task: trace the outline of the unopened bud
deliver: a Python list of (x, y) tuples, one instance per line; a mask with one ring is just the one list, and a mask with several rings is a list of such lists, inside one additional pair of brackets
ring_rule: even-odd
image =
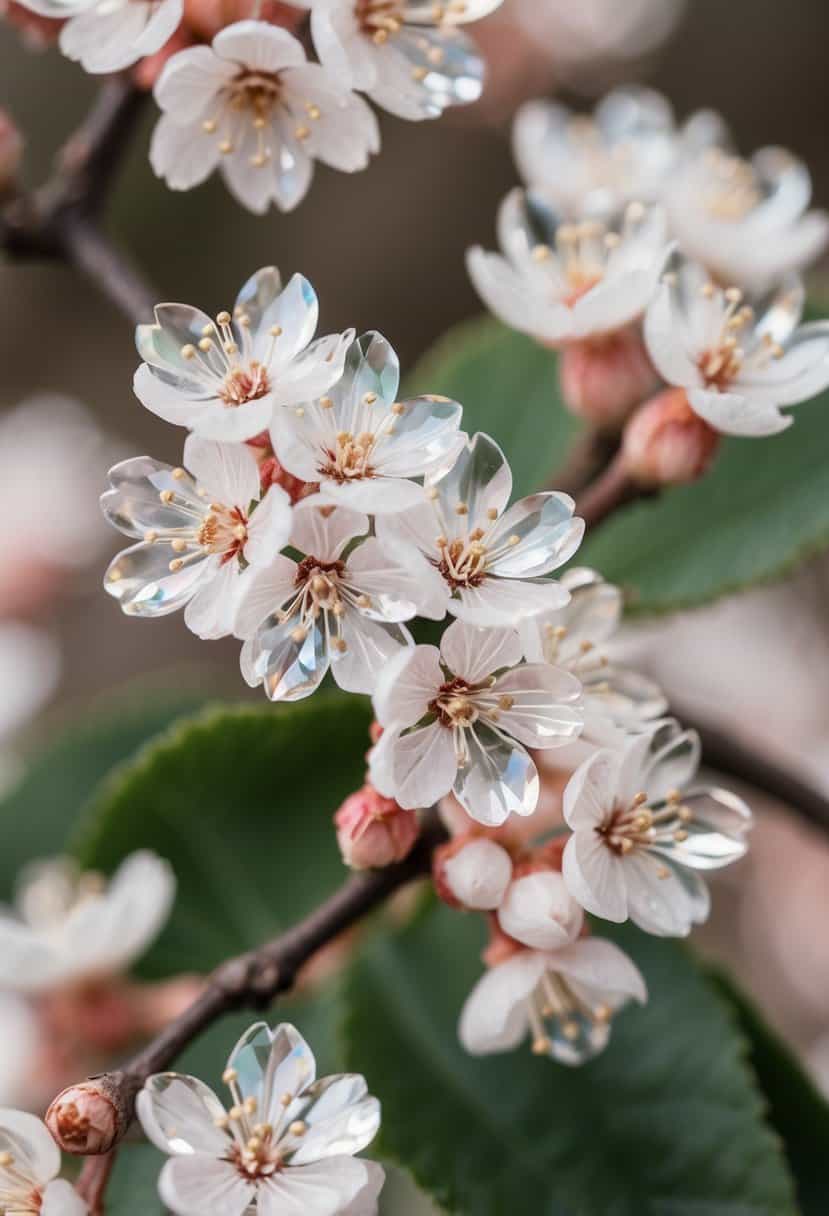
[(599, 339), (569, 343), (560, 355), (559, 374), (562, 396), (565, 404), (572, 413), (587, 420), (600, 430), (618, 431), (630, 414), (658, 385), (658, 379), (638, 329), (630, 328)]
[(692, 410), (684, 390), (673, 388), (658, 394), (639, 409), (624, 429), (622, 456), (627, 475), (641, 486), (658, 487), (693, 482), (706, 472), (716, 452), (720, 436)]
[(61, 1150), (70, 1154), (87, 1156), (104, 1154), (111, 1149), (119, 1137), (119, 1117), (115, 1099), (106, 1077), (72, 1086), (65, 1090), (55, 1099), (47, 1112), (45, 1122), (55, 1141)]
[(4, 109), (0, 109), (0, 195), (12, 189), (16, 184), (22, 159), (24, 145), (23, 136), (9, 114)]
[(382, 796), (368, 783), (345, 801), (334, 817), (338, 842), (344, 863), (357, 870), (380, 868), (402, 861), (410, 853), (420, 834), (420, 825), (415, 813), (401, 808), (394, 800)]
[[(209, 41), (222, 29), (233, 23), (250, 17), (250, 5), (248, 0), (185, 0), (184, 9), (184, 21), (199, 36)], [(294, 6), (279, 2), (279, 0), (263, 0), (259, 20), (291, 30), (295, 30), (303, 18), (303, 13)]]
[(246, 442), (256, 457), (259, 467), (261, 492), (264, 494), (271, 485), (278, 485), (287, 492), (293, 504), (317, 491), (319, 485), (301, 480), (285, 470), (276, 458), (268, 431), (262, 431)]
[(467, 835), (456, 839), (436, 850), (433, 859), (433, 876), (437, 892), (442, 899), (451, 906), (480, 911), (490, 911), (499, 907), (512, 878), (513, 864), (509, 853), (494, 841), (483, 837), (471, 837)]

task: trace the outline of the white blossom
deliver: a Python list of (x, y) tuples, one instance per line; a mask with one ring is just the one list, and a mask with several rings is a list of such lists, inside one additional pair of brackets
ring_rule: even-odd
[(140, 537), (140, 542), (118, 554), (110, 563), (103, 584), (128, 615), (158, 617), (185, 607), (184, 619), (189, 628), (201, 638), (218, 638), (232, 633), (245, 583), (244, 571), (267, 568), (290, 538), (292, 511), (289, 496), (279, 486), (271, 485), (261, 499), (259, 468), (253, 452), (246, 444), (222, 444), (189, 436), (184, 447), (184, 468), (173, 468), (144, 456), (125, 461), (110, 471), (111, 488), (100, 500), (107, 519), (127, 536)]
[(522, 950), (484, 974), (468, 998), (461, 1015), (459, 1033), (464, 1049), (476, 1056), (512, 1051), (530, 1034), (534, 1054), (548, 1056), (567, 1065), (580, 1065), (603, 1050), (609, 1039), (613, 1014), (632, 999), (644, 1004), (648, 997), (644, 980), (635, 964), (612, 942), (589, 937), (554, 951)]
[(599, 103), (593, 116), (575, 114), (562, 104), (544, 100), (529, 101), (518, 110), (513, 129), (513, 151), (518, 168), (527, 186), (540, 190), (553, 206), (572, 222), (587, 216), (610, 218), (631, 201), (654, 202), (660, 198), (664, 182), (677, 161), (678, 141), (672, 108), (666, 98), (652, 90), (636, 86), (614, 89)]
[(323, 395), (342, 374), (346, 353), (354, 337), (353, 329), (314, 340), (320, 306), (310, 282), (296, 273), (283, 289), (278, 269), (267, 266), (252, 276), (240, 290), (232, 314), (222, 310), (214, 320), (200, 310), (184, 304), (161, 304), (155, 308), (155, 323), (136, 327), (136, 344), (143, 361), (134, 378), (134, 391), (144, 406), (166, 421), (184, 426), (205, 438), (233, 442), (251, 439), (270, 426), (276, 409)]
[(512, 474), (502, 451), (489, 436), (479, 433), (465, 443), (451, 469), (427, 485), (422, 504), (395, 515), (378, 517), (376, 533), (391, 554), (404, 554), (439, 607), (437, 611), (424, 613), (440, 619), (446, 611), (466, 622), (483, 627), (512, 627), (523, 617), (563, 606), (570, 596), (559, 583), (546, 577), (574, 556), (584, 534), (584, 521), (573, 517), (574, 501), (565, 494), (550, 492), (534, 494), (506, 509), (512, 493)]
[(527, 749), (555, 748), (575, 737), (581, 729), (580, 684), (572, 675), (545, 664), (520, 665), (522, 643), (512, 630), (479, 630), (458, 620), (445, 631), (440, 647), (421, 645), (390, 662), (381, 673), (374, 698), (375, 715), (385, 730), (371, 754), (371, 781), (381, 793), (412, 809), (430, 806), (451, 791), (472, 818), (487, 826), (500, 826), (512, 812), (526, 817), (534, 812), (540, 792), (537, 768)]
[(262, 21), (245, 20), (223, 28), (214, 38), (211, 47), (199, 46), (180, 51), (167, 62), (153, 93), (163, 113), (153, 134), (149, 156), (154, 170), (172, 189), (187, 190), (203, 181), (219, 166), (229, 191), (249, 210), (263, 215), (272, 202), (285, 212), (297, 206), (311, 186), (315, 159), (344, 172), (363, 170), (380, 145), (376, 118), (367, 103), (345, 85), (337, 74), (307, 60), (302, 44), (285, 30)]
[(585, 727), (579, 739), (569, 746), (561, 767), (576, 767), (597, 747), (621, 747), (630, 733), (643, 729), (667, 711), (668, 703), (662, 691), (655, 682), (615, 660), (608, 646), (620, 625), (623, 608), (623, 596), (620, 588), (604, 581), (596, 571), (584, 568), (570, 568), (562, 575), (561, 584), (571, 594), (569, 603), (554, 612), (526, 619), (520, 624), (525, 658), (530, 662), (548, 662), (574, 674), (581, 683)]
[(724, 126), (720, 121), (719, 142), (699, 149), (695, 155), (686, 155), (666, 181), (663, 194), (672, 233), (686, 256), (703, 263), (715, 279), (755, 292), (766, 292), (788, 273), (804, 269), (819, 257), (829, 242), (829, 215), (823, 211), (807, 211), (813, 190), (807, 167), (786, 150), (775, 146), (761, 149), (747, 162), (732, 153)]
[(205, 1084), (195, 1078), (173, 1073), (151, 1076), (137, 1099), (137, 1112), (147, 1137), (170, 1158), (160, 1175), (159, 1190), (162, 1201), (177, 1216), (200, 1216), (221, 1212), (223, 1216), (241, 1216), (254, 1208), (258, 1216), (284, 1216), (300, 1212), (305, 1216), (376, 1216), (378, 1196), (385, 1178), (381, 1167), (354, 1156), (372, 1141), (380, 1125), (380, 1103), (368, 1093), (363, 1076), (339, 1075), (316, 1080), (316, 1062), (308, 1045), (292, 1025), (280, 1025), (273, 1031), (261, 1022), (248, 1029), (231, 1054), (223, 1078), (232, 1096), (229, 1110)]
[(478, 19), (497, 9), (503, 0), (376, 0), (296, 0), (299, 7), (311, 9), (311, 29), (315, 47), (323, 65), (353, 88), (367, 93), (376, 104), (403, 119), (416, 120), (438, 117), (448, 106), (473, 102), (481, 96), (485, 65), (476, 44), (455, 27)]
[(772, 294), (749, 305), (740, 289), (717, 287), (699, 265), (684, 262), (677, 272), (668, 274), (646, 315), (645, 336), (650, 357), (666, 382), (684, 389), (691, 408), (718, 432), (744, 436), (767, 436), (786, 429), (794, 419), (779, 409), (814, 397), (829, 385), (829, 321), (799, 324), (804, 302), (803, 286), (797, 276), (789, 276)]
[(121, 70), (160, 50), (176, 30), (183, 16), (183, 0), (21, 0), (25, 7), (43, 16), (65, 21), (59, 37), (60, 48), (68, 58), (78, 61), (88, 73), (107, 73)]
[(26, 724), (47, 702), (57, 686), (61, 666), (60, 651), (54, 639), (42, 629), (21, 622), (0, 620), (0, 683), (3, 693), (0, 703), (0, 746), (4, 745), (14, 733)]
[(15, 914), (0, 915), (0, 988), (33, 994), (69, 984), (123, 973), (157, 936), (170, 914), (176, 884), (169, 865), (145, 850), (128, 856), (108, 884), (98, 873), (81, 874), (73, 863), (65, 859), (35, 864), (24, 872), (17, 894)]
[(504, 254), (490, 253), (477, 246), (467, 252), (467, 265), (472, 281), (488, 308), (504, 323), (551, 346), (605, 336), (625, 329), (641, 316), (654, 295), (670, 251), (665, 214), (661, 206), (646, 207), (637, 202), (627, 205), (620, 233), (611, 232), (600, 219), (564, 220), (536, 193), (516, 189), (502, 203), (498, 219), (499, 240)]
[(400, 511), (423, 503), (422, 487), (411, 479), (438, 475), (451, 466), (465, 438), (459, 433), (462, 406), (444, 398), (424, 397), (398, 402), (400, 373), (397, 355), (383, 336), (372, 332), (359, 337), (349, 349), (342, 378), (321, 399), (277, 412), (272, 429), (273, 446), (282, 468), (306, 482), (318, 483), (323, 501), (374, 514)]
[(563, 874), (571, 893), (588, 912), (618, 923), (630, 918), (643, 930), (661, 936), (684, 936), (707, 918), (711, 904), (708, 889), (698, 871), (712, 871), (740, 859), (747, 850), (745, 835), (751, 824), (751, 812), (741, 799), (721, 789), (702, 787), (683, 791), (696, 774), (701, 746), (695, 733), (681, 730), (675, 722), (664, 722), (649, 732), (631, 739), (622, 752), (598, 751), (572, 776), (563, 796), (563, 814), (573, 833), (564, 851)]
[(86, 1216), (89, 1208), (68, 1182), (57, 1177), (61, 1167), (60, 1151), (48, 1130), (38, 1117), (16, 1110), (5, 1108), (0, 1110), (0, 1211), (11, 1216)]
[[(294, 508), (291, 545), (301, 556), (299, 563), (280, 555), (269, 568), (252, 576), (237, 617), (237, 635), (246, 640), (240, 657), (243, 676), (253, 688), (262, 683), (267, 696), (274, 701), (294, 701), (313, 694), (330, 668), (336, 682), (348, 692), (372, 692), (379, 674), (398, 651), (412, 645), (411, 636), (403, 623), (417, 616), (423, 596), (416, 574), (391, 560), (378, 540), (367, 536), (369, 521), (365, 515), (340, 507), (323, 506), (315, 494)], [(352, 549), (352, 542), (365, 537)]]

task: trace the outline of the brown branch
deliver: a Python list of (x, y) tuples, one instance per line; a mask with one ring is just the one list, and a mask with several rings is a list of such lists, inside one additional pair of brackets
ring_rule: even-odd
[(582, 492), (600, 473), (612, 459), (618, 447), (618, 437), (607, 434), (587, 425), (576, 437), (565, 461), (553, 474), (546, 485), (548, 489), (561, 491), (575, 496)]
[[(167, 1070), (184, 1049), (224, 1014), (243, 1008), (267, 1008), (275, 997), (292, 989), (299, 971), (318, 950), (380, 906), (387, 898), (411, 882), (430, 874), (433, 850), (446, 839), (446, 833), (435, 811), (425, 816), (422, 834), (410, 856), (398, 865), (352, 877), (308, 917), (267, 944), (222, 964), (210, 977), (202, 994), (154, 1039), (119, 1070), (97, 1076), (81, 1087), (100, 1096), (114, 1108), (114, 1136), (105, 1147), (108, 1152), (126, 1133), (134, 1117), (135, 1098), (149, 1076)], [(77, 1087), (69, 1087), (50, 1110), (50, 1125), (63, 1150), (82, 1156), (89, 1147), (61, 1138), (59, 1103), (74, 1104)]]
[(100, 218), (144, 108), (147, 95), (136, 88), (125, 74), (106, 80), (87, 116), (59, 153), (56, 170), (47, 183), (31, 194), (18, 193), (0, 210), (0, 247), (14, 260), (59, 260), (77, 268), (135, 324), (151, 318), (156, 294), (104, 233), (100, 225)]

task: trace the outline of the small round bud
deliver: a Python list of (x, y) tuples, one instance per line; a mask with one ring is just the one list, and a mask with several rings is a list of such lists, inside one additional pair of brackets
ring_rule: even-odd
[(498, 908), (512, 879), (513, 865), (510, 855), (502, 846), (485, 837), (472, 837), (468, 835), (459, 837), (436, 850), (433, 859), (433, 876), (438, 894), (450, 906), (480, 911), (489, 911)]
[(420, 825), (415, 812), (401, 809), (394, 800), (383, 797), (368, 783), (345, 801), (334, 817), (339, 847), (345, 864), (357, 870), (380, 868), (402, 861), (410, 852), (420, 835)]
[(641, 486), (658, 487), (693, 482), (706, 472), (716, 452), (720, 436), (692, 410), (684, 390), (673, 388), (658, 394), (640, 408), (626, 426), (623, 437), (622, 457), (627, 474)]
[(318, 490), (317, 484), (305, 482), (289, 473), (281, 466), (274, 453), (269, 432), (264, 430), (246, 442), (256, 456), (259, 466), (261, 492), (264, 494), (271, 485), (278, 485), (287, 492), (293, 505)]
[(618, 431), (631, 413), (658, 385), (658, 379), (638, 329), (630, 328), (598, 339), (569, 343), (562, 352), (559, 365), (560, 386), (564, 403), (572, 413), (587, 420), (600, 430)]
[(4, 109), (0, 108), (0, 195), (10, 190), (16, 185), (24, 147), (23, 136), (11, 117)]
[(107, 1091), (107, 1086), (103, 1078), (75, 1085), (65, 1090), (55, 1099), (47, 1112), (45, 1122), (55, 1141), (62, 1151), (75, 1155), (98, 1155), (108, 1152), (119, 1138), (119, 1118), (115, 1103)]

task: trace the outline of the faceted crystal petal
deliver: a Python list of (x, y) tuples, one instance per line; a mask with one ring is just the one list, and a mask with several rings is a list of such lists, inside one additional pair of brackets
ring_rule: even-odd
[(580, 544), (584, 529), (583, 521), (573, 518), (574, 502), (568, 496), (550, 493), (531, 496), (513, 505), (502, 517), (487, 544), (490, 571), (500, 577), (524, 578), (540, 576), (549, 573), (570, 559)]
[(409, 631), (403, 625), (375, 620), (365, 616), (358, 609), (349, 609), (342, 618), (338, 618), (340, 643), (344, 645), (345, 650), (330, 646), (333, 677), (344, 691), (368, 694), (374, 693), (381, 675), (388, 664), (402, 649), (413, 647), (414, 643)]
[(552, 1058), (565, 1065), (578, 1066), (596, 1056), (607, 1046), (610, 1036), (610, 1022), (601, 1021), (578, 1008), (564, 1014), (555, 1014), (545, 1021), (545, 1028), (549, 1045), (549, 1053)]
[(374, 430), (374, 426), (365, 424), (385, 416), (385, 410), (370, 411), (375, 397), (382, 407), (393, 403), (399, 388), (400, 368), (398, 357), (390, 343), (377, 331), (368, 331), (354, 340), (347, 351), (343, 375), (330, 394), (335, 403), (334, 409), (339, 428), (356, 435), (368, 430)]
[(560, 580), (571, 596), (570, 603), (558, 613), (552, 624), (561, 626), (568, 631), (559, 648), (559, 655), (562, 660), (574, 657), (580, 652), (582, 642), (590, 642), (594, 647), (604, 643), (615, 633), (621, 619), (623, 607), (622, 591), (614, 585), (606, 582), (597, 572), (587, 568), (575, 567), (565, 571)]
[(393, 38), (394, 49), (403, 56), (411, 67), (412, 77), (426, 96), (429, 114), (438, 115), (449, 106), (472, 103), (481, 97), (485, 68), (483, 59), (474, 41), (458, 31), (434, 30), (422, 27), (408, 28), (404, 26)]
[(318, 688), (329, 668), (329, 658), (324, 630), (320, 619), (306, 632), (297, 614), (284, 623), (272, 615), (246, 645), (246, 672), (264, 684), (266, 694), (272, 701), (295, 701), (309, 696)]
[(746, 834), (752, 825), (752, 813), (741, 799), (727, 791), (718, 789), (706, 789), (684, 796), (681, 806), (691, 813), (691, 819), (680, 818), (678, 814), (660, 834), (654, 850), (668, 857), (674, 864), (701, 870), (714, 870), (733, 863), (745, 855), (748, 847)]
[[(172, 529), (197, 527), (206, 512), (205, 504), (196, 493), (193, 480), (189, 475), (175, 478), (172, 467), (144, 456), (123, 461), (110, 470), (109, 477), (112, 488), (101, 496), (101, 508), (110, 523), (127, 535), (143, 539), (148, 531), (166, 532)], [(162, 492), (175, 495), (173, 501), (166, 503), (161, 500)]]
[(417, 477), (427, 474), (438, 476), (453, 463), (461, 444), (459, 436), (462, 408), (457, 402), (429, 397), (420, 397), (400, 403), (403, 411), (395, 418), (393, 433), (382, 437), (376, 447), (376, 465), (381, 475), (397, 477)]
[[(315, 1081), (316, 1063), (310, 1048), (304, 1039), (294, 1027), (288, 1024), (282, 1024), (272, 1031), (264, 1022), (253, 1025), (242, 1037), (228, 1059), (228, 1068), (234, 1070), (237, 1075), (235, 1083), (243, 1099), (254, 1098), (263, 1121), (277, 1123), (294, 1100)], [(291, 1118), (298, 1117), (291, 1106)]]
[(432, 25), (436, 24), (436, 11), (443, 25), (456, 24), (464, 24), (481, 19), (498, 9), (504, 0), (465, 0), (460, 4), (449, 4), (438, 7), (433, 0), (406, 0), (402, 18), (406, 23)]
[[(463, 537), (479, 525), (489, 531), (493, 521), (488, 518), (490, 512), (499, 517), (508, 503), (512, 490), (512, 475), (504, 454), (492, 438), (479, 432), (464, 446), (451, 470), (435, 482), (440, 510), (440, 524), (447, 537)], [(466, 508), (460, 513), (458, 507)]]
[(455, 795), (473, 819), (487, 826), (500, 826), (513, 813), (524, 816), (531, 815), (536, 809), (539, 791), (539, 779), (535, 764), (527, 752), (484, 722), (478, 721), (475, 726), (464, 731), (464, 740), (468, 749), (468, 761), (459, 767), (454, 786)]
[(284, 289), (264, 309), (255, 339), (254, 350), (257, 357), (268, 366), (282, 367), (307, 347), (314, 335), (318, 321), (319, 307), (316, 294), (309, 281), (299, 274), (294, 274)]
[(633, 729), (664, 714), (668, 706), (668, 702), (658, 685), (653, 681), (628, 668), (607, 664), (579, 674), (583, 687), (585, 699), (593, 712), (601, 713), (620, 726)]
[(281, 277), (277, 268), (270, 266), (261, 269), (249, 278), (238, 293), (234, 310), (234, 332), (237, 344), (242, 345), (242, 337), (241, 328), (238, 324), (238, 315), (245, 315), (250, 323), (250, 330), (254, 333), (259, 331), (264, 313), (282, 289)]
[(181, 354), (184, 347), (197, 346), (207, 330), (211, 336), (216, 337), (214, 322), (205, 312), (187, 305), (171, 303), (158, 305), (155, 310), (156, 323), (151, 325), (138, 325), (136, 332), (136, 344), (140, 355), (159, 379), (192, 398), (205, 399), (213, 396), (213, 390), (200, 378), (194, 375), (195, 361)]
[(403, 622), (412, 619), (418, 612), (417, 571), (406, 569), (391, 563), (376, 538), (368, 538), (349, 555), (348, 568), (348, 588), (355, 598), (368, 597), (369, 603), (361, 605), (360, 613), (372, 620), (388, 622)]
[(206, 555), (185, 565), (177, 571), (170, 571), (172, 551), (168, 544), (141, 543), (123, 551), (113, 559), (104, 577), (104, 589), (119, 602), (124, 612), (130, 615), (153, 617), (169, 614), (184, 606), (204, 583), (212, 578), (218, 567), (219, 558)]
[(145, 1133), (155, 1146), (163, 1152), (174, 1155), (205, 1154), (222, 1157), (228, 1148), (228, 1137), (216, 1124), (226, 1116), (225, 1108), (210, 1088), (196, 1078), (173, 1073), (151, 1075), (137, 1099), (137, 1113)]
[(769, 340), (782, 345), (787, 341), (800, 321), (805, 301), (805, 288), (798, 274), (791, 274), (763, 300), (755, 304), (755, 311), (757, 318), (754, 333), (758, 341)]
[(334, 1156), (355, 1154), (367, 1146), (377, 1133), (380, 1123), (380, 1103), (368, 1094), (365, 1079), (358, 1075), (338, 1075), (325, 1078), (315, 1083), (290, 1112), (293, 1120), (301, 1120), (308, 1129), (301, 1137), (295, 1138), (296, 1148), (290, 1159), (292, 1165), (300, 1165)]

